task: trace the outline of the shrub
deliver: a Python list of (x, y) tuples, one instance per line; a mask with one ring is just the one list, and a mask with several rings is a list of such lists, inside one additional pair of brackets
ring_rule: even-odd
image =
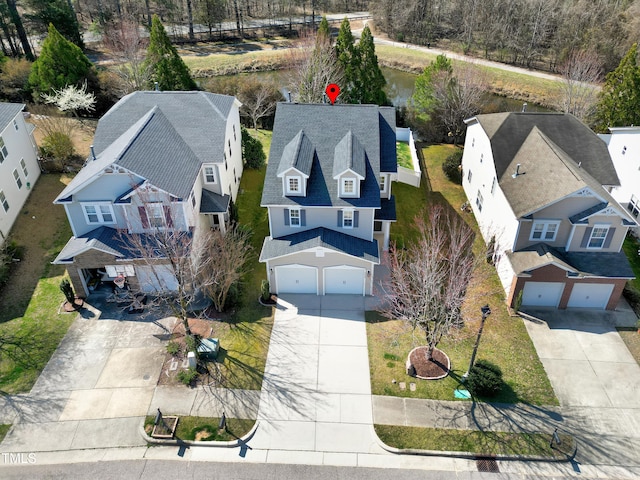
[(72, 287), (68, 279), (63, 279), (60, 283), (59, 287), (60, 289), (63, 293), (68, 303), (74, 304), (75, 299), (75, 295)]
[(197, 349), (197, 348), (199, 344), (199, 339), (196, 337), (187, 335), (185, 338), (186, 347), (188, 352), (195, 352), (197, 357), (198, 354)]
[(264, 279), (263, 279), (261, 283), (261, 298), (264, 303), (270, 299), (270, 284), (268, 280)]
[(462, 159), (463, 151), (459, 149), (452, 154), (448, 156), (445, 160), (442, 165), (442, 170), (449, 180), (457, 184), (462, 184), (462, 177), (461, 168), (460, 168)]
[(166, 349), (169, 354), (174, 355), (178, 354), (181, 350), (181, 346), (178, 342), (174, 341), (170, 341), (166, 346)]
[(190, 368), (186, 370), (182, 370), (178, 373), (177, 377), (179, 381), (186, 385), (190, 385), (197, 377), (198, 374), (195, 368)]
[(75, 152), (74, 146), (70, 136), (68, 134), (58, 131), (52, 132), (44, 138), (40, 149), (42, 156), (61, 161), (66, 161), (70, 159), (74, 156)]
[(260, 141), (251, 136), (245, 128), (241, 126), (242, 144), (242, 150), (244, 159), (247, 167), (254, 169), (259, 169), (263, 167), (265, 163), (266, 157)]
[(485, 360), (479, 360), (472, 368), (467, 379), (467, 386), (472, 393), (477, 396), (490, 397), (497, 395), (501, 391), (503, 384), (501, 368)]

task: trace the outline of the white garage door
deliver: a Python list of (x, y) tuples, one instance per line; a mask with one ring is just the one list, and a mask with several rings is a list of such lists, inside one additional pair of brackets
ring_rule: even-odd
[(522, 305), (531, 306), (544, 306), (557, 307), (564, 289), (564, 283), (560, 282), (526, 282), (524, 288), (522, 300)]
[(136, 271), (141, 290), (151, 293), (155, 292), (176, 291), (178, 286), (177, 281), (170, 266), (162, 265), (157, 265), (153, 266), (136, 266)]
[(294, 266), (281, 266), (275, 268), (277, 291), (278, 294), (287, 293), (308, 293), (317, 294), (317, 269), (313, 267), (298, 265)]
[(605, 309), (614, 288), (614, 284), (575, 284), (568, 302), (568, 307), (589, 308), (594, 308)]
[(353, 294), (364, 295), (365, 269), (353, 267), (329, 267), (324, 270), (325, 294)]

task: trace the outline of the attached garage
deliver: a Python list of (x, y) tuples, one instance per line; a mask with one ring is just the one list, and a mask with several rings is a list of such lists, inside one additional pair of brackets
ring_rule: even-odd
[(288, 265), (275, 267), (275, 274), (277, 290), (277, 294), (288, 293), (305, 293), (318, 294), (317, 281), (317, 268), (303, 265)]
[(614, 288), (614, 284), (600, 284), (591, 283), (587, 284), (574, 284), (567, 306), (568, 308), (588, 308), (605, 309), (611, 296)]
[(560, 301), (565, 285), (563, 282), (526, 282), (524, 286), (522, 301), (522, 306), (534, 306), (557, 307)]
[(361, 268), (346, 266), (338, 266), (336, 267), (328, 267), (324, 269), (324, 276), (325, 294), (350, 294), (365, 295), (365, 269)]

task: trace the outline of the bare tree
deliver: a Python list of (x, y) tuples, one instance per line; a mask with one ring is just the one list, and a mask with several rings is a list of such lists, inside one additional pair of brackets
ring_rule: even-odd
[(424, 215), (414, 218), (418, 236), (405, 251), (393, 245), (389, 253), (388, 264), (390, 272), (388, 283), (384, 285), (385, 299), (381, 312), (387, 318), (404, 320), (414, 329), (421, 329), (424, 333), (427, 346), (426, 352), (427, 360), (430, 360), (437, 345), (453, 326), (461, 324), (461, 309), (475, 263), (472, 248), (475, 236), (471, 228), (454, 212), (436, 204), (429, 208), (427, 219)]
[(598, 99), (599, 85), (602, 80), (602, 64), (596, 52), (581, 50), (572, 53), (560, 67), (559, 70), (563, 78), (557, 105), (562, 111), (572, 114), (582, 121), (587, 120), (594, 110)]
[(297, 48), (291, 49), (289, 60), (291, 67), (292, 75), (290, 79), (290, 85), (295, 101), (302, 103), (322, 103), (326, 86), (331, 83), (340, 84), (343, 78), (343, 73), (337, 62), (336, 55), (329, 39), (317, 39), (307, 34), (301, 41)]
[(240, 114), (251, 119), (254, 129), (258, 129), (258, 123), (261, 119), (270, 115), (274, 112), (278, 101), (282, 99), (282, 95), (273, 81), (268, 80), (264, 81), (253, 79), (241, 83), (237, 95), (242, 105), (240, 109)]
[(249, 241), (249, 232), (234, 225), (222, 233), (219, 229), (204, 234), (204, 248), (198, 252), (208, 258), (201, 260), (205, 266), (201, 276), (198, 280), (204, 292), (212, 301), (217, 311), (223, 312), (229, 292), (233, 286), (239, 284), (247, 270), (247, 265), (252, 248)]
[(132, 18), (124, 18), (106, 25), (103, 39), (105, 46), (111, 50), (118, 63), (115, 70), (121, 83), (120, 93), (127, 94), (147, 87), (151, 73), (149, 66), (145, 63), (147, 39), (142, 37), (139, 24)]

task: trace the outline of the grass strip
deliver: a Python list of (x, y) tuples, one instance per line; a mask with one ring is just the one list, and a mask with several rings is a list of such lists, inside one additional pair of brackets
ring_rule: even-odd
[(561, 441), (560, 445), (550, 446), (552, 439), (552, 433), (519, 433), (446, 429), (381, 425), (374, 425), (375, 431), (382, 442), (391, 447), (402, 449), (411, 449), (441, 451), (464, 452), (482, 455), (510, 455), (543, 457), (555, 459), (562, 458), (572, 454), (575, 448), (575, 442), (570, 435), (563, 434), (559, 435)]
[[(255, 420), (247, 419), (226, 418), (226, 429), (221, 431), (217, 430), (221, 419), (218, 417), (210, 417), (180, 416), (174, 438), (182, 440), (219, 441), (231, 441), (241, 438), (249, 433), (255, 423)], [(149, 436), (153, 429), (155, 416), (145, 416), (145, 431)]]
[(0, 443), (3, 441), (11, 426), (10, 424), (0, 424)]
[(405, 142), (396, 142), (397, 150), (397, 155), (398, 165), (405, 168), (413, 170), (413, 163), (409, 146), (409, 144)]

